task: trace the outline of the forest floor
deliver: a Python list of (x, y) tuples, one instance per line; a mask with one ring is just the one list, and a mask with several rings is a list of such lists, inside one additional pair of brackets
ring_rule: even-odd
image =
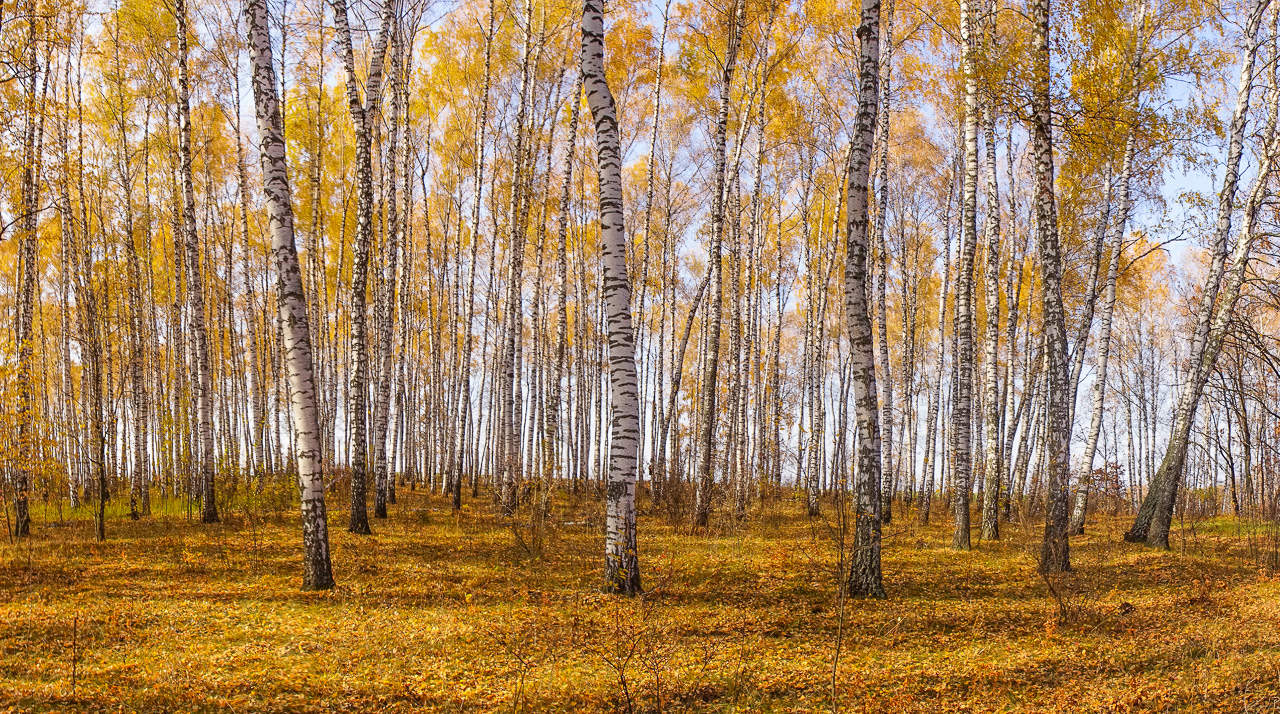
[(1058, 711), (1177, 710), (1280, 711), (1280, 581), (1257, 566), (1260, 537), (1234, 520), (1212, 520), (1178, 532), (1170, 553), (1122, 543), (1125, 517), (1094, 519), (1088, 535), (1071, 540), (1074, 572), (1051, 584), (1035, 568), (1041, 525), (1008, 524), (1001, 542), (979, 542), (971, 553), (951, 550), (949, 522), (922, 527), (902, 516), (886, 527), (883, 566), (889, 600), (839, 602), (835, 585), (838, 547), (833, 523), (804, 518), (795, 502), (784, 499), (743, 521), (693, 535), (656, 513), (642, 513), (639, 532), (645, 597), (627, 600), (601, 594), (602, 512), (593, 502), (557, 509), (537, 548), (531, 529), (506, 525), (485, 505), (469, 506), (456, 518), (442, 498), (403, 492), (388, 521), (374, 521), (371, 538), (345, 532), (346, 512), (330, 513), (335, 591), (300, 592), (300, 534), (292, 509), (226, 508), (222, 525), (191, 523), (178, 503), (145, 521), (109, 520), (107, 542), (96, 543), (87, 513), (61, 523), (38, 520), (30, 541), (0, 545), (0, 710), (466, 711), (489, 710)]

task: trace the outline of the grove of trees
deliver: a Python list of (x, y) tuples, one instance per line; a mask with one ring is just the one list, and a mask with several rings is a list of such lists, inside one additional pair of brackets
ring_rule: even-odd
[(163, 503), (214, 524), (247, 499), (278, 497), (301, 511), (303, 588), (327, 590), (344, 577), (328, 546), (336, 503), (351, 534), (375, 535), (406, 489), (445, 496), (456, 512), (485, 499), (535, 538), (558, 500), (601, 504), (604, 589), (630, 596), (644, 591), (644, 536), (637, 510), (679, 522), (689, 538), (772, 505), (849, 524), (846, 590), (851, 597), (894, 597), (881, 575), (881, 531), (896, 519), (949, 520), (961, 551), (1006, 537), (1009, 523), (1044, 523), (1038, 566), (1045, 575), (1071, 570), (1071, 543), (1100, 513), (1133, 517), (1124, 539), (1166, 549), (1181, 518), (1279, 519), (1280, 278), (1275, 272), (1280, 102), (1280, 4), (1271, 0), (648, 1), (212, 0), (0, 0), (0, 302), (11, 319), (0, 325), (0, 473), (8, 538), (31, 539), (68, 513), (93, 518), (99, 541), (112, 538), (112, 515), (145, 520)]

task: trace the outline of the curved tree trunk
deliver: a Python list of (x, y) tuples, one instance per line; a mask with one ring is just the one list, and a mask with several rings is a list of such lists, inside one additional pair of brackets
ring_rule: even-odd
[[(1245, 31), (1250, 41), (1249, 50), (1241, 67), (1236, 105), (1231, 122), (1223, 186), (1219, 194), (1218, 214), (1212, 244), (1212, 259), (1198, 312), (1190, 349), (1190, 362), (1197, 373), (1207, 354), (1210, 330), (1226, 264), (1227, 248), (1239, 179), (1239, 170), (1259, 42), (1258, 33), (1264, 11), (1270, 0), (1255, 0)], [(1124, 537), (1125, 541), (1146, 543), (1159, 547), (1168, 547), (1168, 530), (1179, 481), (1182, 477), (1189, 437), (1204, 380), (1199, 374), (1193, 373), (1181, 392), (1175, 409), (1173, 426), (1165, 452), (1158, 469), (1154, 474), (1133, 525)], [(1244, 235), (1236, 245), (1243, 247)]]
[(582, 75), (596, 131), (599, 187), (599, 209), (604, 267), (603, 295), (607, 312), (609, 369), (611, 404), (608, 480), (606, 503), (606, 552), (605, 573), (606, 587), (617, 593), (631, 595), (641, 592), (636, 536), (635, 487), (638, 445), (640, 434), (629, 283), (626, 262), (626, 240), (623, 208), (620, 143), (615, 104), (605, 76), (602, 0), (587, 0), (584, 4), (582, 24)]

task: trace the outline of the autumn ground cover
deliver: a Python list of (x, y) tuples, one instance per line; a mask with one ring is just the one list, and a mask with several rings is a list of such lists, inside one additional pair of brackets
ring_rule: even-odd
[(370, 538), (332, 531), (336, 590), (324, 593), (299, 592), (299, 535), (290, 510), (247, 506), (212, 527), (190, 522), (178, 503), (146, 521), (111, 520), (106, 543), (96, 543), (86, 515), (64, 513), (65, 523), (38, 520), (31, 541), (0, 546), (0, 706), (18, 710), (237, 710), (296, 711), (657, 710), (898, 711), (1280, 710), (1280, 584), (1258, 567), (1245, 524), (1219, 519), (1180, 529), (1171, 553), (1119, 542), (1125, 519), (1101, 519), (1072, 544), (1075, 572), (1054, 583), (1037, 576), (1034, 557), (1040, 526), (1009, 524), (1004, 540), (964, 553), (951, 550), (949, 524), (898, 517), (885, 530), (884, 571), (889, 600), (840, 602), (834, 586), (838, 550), (832, 522), (804, 519), (791, 501), (780, 501), (739, 524), (723, 523), (699, 536), (642, 509), (641, 548), (646, 596), (630, 601), (600, 594), (601, 515), (591, 501), (555, 510), (536, 549), (524, 528), (514, 530), (484, 506), (469, 506), (455, 519), (443, 500), (409, 492)]

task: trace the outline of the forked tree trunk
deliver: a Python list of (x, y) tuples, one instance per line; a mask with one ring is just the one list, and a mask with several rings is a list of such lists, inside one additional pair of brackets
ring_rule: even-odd
[(368, 467), (367, 416), (367, 391), (369, 353), (367, 341), (367, 288), (373, 215), (372, 135), (380, 99), (382, 74), (389, 33), (393, 20), (395, 0), (386, 0), (380, 29), (371, 59), (365, 99), (361, 99), (354, 57), (354, 51), (346, 0), (331, 0), (344, 71), (349, 108), (354, 127), (356, 150), (355, 155), (357, 187), (357, 221), (351, 283), (351, 312), (350, 348), (352, 353), (348, 411), (350, 425), (351, 477), (351, 498), (349, 532), (370, 535), (366, 502)]
[(318, 416), (313, 355), (306, 301), (295, 243), (292, 208), (280, 109), (277, 97), (266, 0), (246, 0), (244, 10), (249, 22), (249, 40), (253, 71), (252, 77), (257, 121), (261, 138), (260, 155), (271, 235), (272, 256), (277, 277), (277, 307), (284, 340), (283, 348), (290, 387), (289, 413), (294, 435), (294, 454), (298, 471), (304, 544), (303, 590), (324, 590), (333, 588), (324, 494), (323, 447)]

